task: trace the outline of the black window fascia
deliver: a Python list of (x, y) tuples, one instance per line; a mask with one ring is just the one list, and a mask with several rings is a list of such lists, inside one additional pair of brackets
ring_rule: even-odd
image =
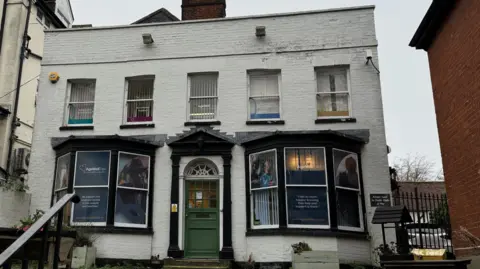
[[(366, 211), (365, 198), (363, 184), (363, 177), (361, 163), (361, 151), (364, 144), (344, 137), (332, 135), (300, 135), (280, 135), (271, 137), (267, 139), (261, 139), (257, 141), (250, 142), (245, 146), (245, 177), (247, 230), (246, 235), (249, 236), (294, 234), (298, 232), (298, 235), (325, 236), (335, 236), (339, 233), (357, 235), (363, 236), (367, 234)], [(325, 147), (327, 174), (329, 207), (330, 229), (290, 228), (287, 227), (286, 209), (286, 203), (285, 166), (284, 168), (285, 158), (284, 149), (294, 147)], [(267, 229), (253, 229), (253, 224), (251, 220), (251, 207), (249, 155), (272, 149), (277, 149), (277, 175), (279, 195), (279, 228)], [(338, 229), (337, 220), (336, 193), (334, 177), (333, 153), (333, 149), (337, 149), (356, 153), (358, 157), (361, 200), (361, 206), (363, 218), (363, 231), (359, 232), (345, 231)]]

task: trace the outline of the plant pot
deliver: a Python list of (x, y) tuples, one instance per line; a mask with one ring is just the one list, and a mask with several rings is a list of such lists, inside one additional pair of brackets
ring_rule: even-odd
[(84, 268), (86, 269), (94, 267), (95, 263), (96, 255), (96, 248), (94, 247), (82, 246), (84, 247), (75, 247), (73, 248), (72, 257), (71, 268), (73, 269), (80, 268)]
[(292, 254), (292, 265), (293, 269), (316, 269), (320, 268), (325, 269), (339, 269), (339, 259), (336, 251), (305, 251), (299, 254)]

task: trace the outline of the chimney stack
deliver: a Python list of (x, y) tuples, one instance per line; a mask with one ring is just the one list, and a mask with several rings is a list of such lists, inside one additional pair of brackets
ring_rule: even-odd
[(205, 19), (224, 18), (226, 15), (226, 0), (182, 0), (182, 20), (192, 20)]

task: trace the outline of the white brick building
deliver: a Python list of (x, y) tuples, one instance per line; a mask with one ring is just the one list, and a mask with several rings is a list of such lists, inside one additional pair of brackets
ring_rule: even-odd
[[(337, 250), (342, 262), (370, 262), (372, 249), (381, 243), (380, 228), (369, 224), (375, 208), (370, 207), (369, 195), (373, 193), (390, 193), (382, 102), (379, 76), (371, 64), (366, 64), (366, 50), (373, 52), (373, 61), (378, 67), (377, 44), (372, 6), (247, 17), (47, 31), (36, 118), (29, 184), (32, 192), (32, 210), (49, 208), (55, 195), (74, 190), (84, 199), (68, 214), (75, 225), (95, 225), (97, 233), (104, 233), (96, 242), (98, 258), (149, 260), (152, 256), (219, 258), (245, 261), (251, 253), (256, 262), (291, 262), (291, 244), (305, 241), (315, 250)], [(48, 80), (49, 72), (58, 72), (60, 79), (56, 84)], [(256, 26), (265, 26), (266, 36), (256, 37)], [(145, 45), (141, 34), (150, 34), (155, 43)]]

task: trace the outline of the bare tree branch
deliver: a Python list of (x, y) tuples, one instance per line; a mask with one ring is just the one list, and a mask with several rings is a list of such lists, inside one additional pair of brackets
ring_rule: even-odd
[(437, 180), (443, 180), (443, 170), (435, 171), (435, 163), (427, 159), (426, 156), (418, 155), (413, 155), (413, 156), (409, 154), (407, 157), (399, 159), (395, 161), (394, 166), (397, 172), (397, 180), (402, 181), (419, 182)]

